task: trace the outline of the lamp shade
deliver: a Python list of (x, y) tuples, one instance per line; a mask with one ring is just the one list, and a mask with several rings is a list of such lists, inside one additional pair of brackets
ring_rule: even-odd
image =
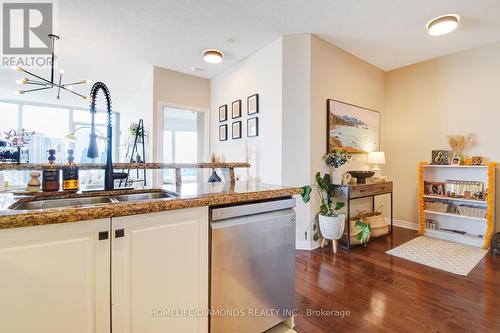
[(75, 134), (73, 133), (75, 132), (73, 132), (68, 134), (63, 138), (66, 139), (67, 141), (74, 142), (78, 141), (78, 140)]
[(386, 163), (385, 156), (384, 152), (369, 152), (368, 157), (368, 163), (371, 164), (384, 164)]

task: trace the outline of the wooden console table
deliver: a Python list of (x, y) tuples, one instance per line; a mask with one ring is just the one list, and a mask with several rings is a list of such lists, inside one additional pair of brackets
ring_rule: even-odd
[(387, 181), (382, 183), (353, 184), (345, 185), (334, 185), (334, 197), (344, 199), (346, 202), (346, 223), (347, 233), (346, 242), (341, 242), (340, 246), (348, 251), (353, 245), (350, 244), (351, 236), (350, 228), (351, 208), (351, 201), (371, 197), (372, 199), (372, 211), (375, 211), (375, 197), (381, 195), (390, 194), (391, 217), (390, 218), (390, 229), (389, 233), (393, 233), (393, 185), (392, 181)]

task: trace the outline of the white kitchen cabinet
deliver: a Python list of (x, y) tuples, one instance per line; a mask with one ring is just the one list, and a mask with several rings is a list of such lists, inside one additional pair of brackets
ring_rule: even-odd
[(47, 333), (70, 332), (75, 333), (110, 332), (110, 239), (99, 240), (99, 232), (110, 232), (110, 219), (98, 220), (10, 229), (0, 231), (0, 332), (31, 333)]
[[(112, 219), (112, 312), (114, 333), (144, 333), (183, 332), (187, 333), (208, 332), (208, 319), (206, 313), (208, 306), (208, 206), (164, 212), (115, 218)], [(173, 315), (173, 311), (200, 311), (196, 313), (186, 314), (179, 312)]]

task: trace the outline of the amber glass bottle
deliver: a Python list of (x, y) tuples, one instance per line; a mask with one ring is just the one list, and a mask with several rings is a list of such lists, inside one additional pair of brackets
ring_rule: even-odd
[(67, 162), (62, 166), (63, 182), (63, 191), (77, 191), (79, 188), (79, 170), (78, 166), (75, 162), (74, 164), (73, 150), (68, 150)]
[(50, 148), (49, 152), (48, 163), (44, 167), (42, 177), (42, 191), (58, 191), (60, 187), (60, 172), (59, 167), (56, 163), (55, 150)]

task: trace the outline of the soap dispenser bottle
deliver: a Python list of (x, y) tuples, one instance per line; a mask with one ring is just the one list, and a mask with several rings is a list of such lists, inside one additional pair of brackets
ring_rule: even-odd
[(78, 166), (74, 161), (73, 150), (71, 149), (67, 151), (68, 155), (67, 158), (67, 162), (62, 166), (63, 182), (63, 191), (78, 191), (79, 187), (79, 170)]
[(60, 172), (59, 167), (56, 162), (55, 151), (54, 149), (50, 149), (49, 152), (48, 163), (44, 167), (42, 174), (42, 190), (47, 192), (54, 191), (59, 191), (60, 185)]

